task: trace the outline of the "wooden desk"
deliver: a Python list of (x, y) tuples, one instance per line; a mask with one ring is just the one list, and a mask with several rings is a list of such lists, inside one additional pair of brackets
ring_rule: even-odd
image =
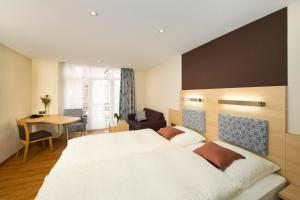
[(300, 187), (299, 187), (295, 185), (291, 184), (288, 186), (279, 193), (279, 197), (284, 200), (299, 200), (300, 198)]
[(26, 120), (24, 121), (28, 124), (43, 123), (49, 124), (58, 125), (58, 131), (61, 124), (66, 126), (66, 130), (67, 140), (67, 142), (69, 137), (68, 134), (68, 124), (74, 123), (75, 122), (80, 121), (80, 118), (76, 117), (65, 116), (55, 115), (45, 115), (45, 116), (37, 118), (30, 119), (32, 118), (28, 117), (27, 117), (21, 120)]
[(111, 124), (110, 122), (109, 126), (109, 133), (120, 132), (124, 131), (128, 131), (129, 130), (129, 126), (127, 122), (124, 120), (123, 120), (119, 121), (120, 122), (114, 124), (114, 123)]

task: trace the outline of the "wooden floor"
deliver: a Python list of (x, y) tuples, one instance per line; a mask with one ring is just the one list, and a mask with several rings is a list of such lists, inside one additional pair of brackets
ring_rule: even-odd
[[(60, 156), (62, 152), (66, 146), (66, 137), (62, 137), (53, 140), (53, 145), (54, 151), (52, 152), (50, 151), (49, 146), (43, 147), (42, 143), (36, 143), (30, 144), (28, 156), (28, 160), (23, 164), (22, 157), (24, 152), (21, 150), (18, 159), (13, 156), (6, 161), (0, 165), (0, 200), (33, 200), (42, 184), (45, 177), (50, 171)], [(80, 137), (79, 133), (71, 133), (69, 137)], [(95, 132), (91, 132), (87, 134), (95, 134)]]

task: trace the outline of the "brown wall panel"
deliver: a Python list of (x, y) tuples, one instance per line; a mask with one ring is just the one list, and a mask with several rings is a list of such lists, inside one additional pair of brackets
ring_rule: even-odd
[(274, 13), (242, 27), (205, 44), (182, 55), (182, 90), (193, 89), (226, 88), (243, 87), (272, 86), (287, 85), (287, 7)]

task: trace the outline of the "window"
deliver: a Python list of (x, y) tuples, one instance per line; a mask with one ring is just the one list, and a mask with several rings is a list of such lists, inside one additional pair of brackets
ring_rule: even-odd
[(88, 129), (99, 129), (106, 128), (108, 124), (113, 118), (113, 114), (119, 110), (119, 102), (120, 80), (120, 68), (108, 68), (102, 67), (86, 66), (71, 64), (65, 64), (63, 70), (64, 99), (64, 108), (67, 109), (78, 108), (82, 108), (88, 116)]

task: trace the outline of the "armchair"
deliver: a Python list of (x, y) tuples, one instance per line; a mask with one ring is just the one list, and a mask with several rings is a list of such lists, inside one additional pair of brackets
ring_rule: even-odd
[(137, 130), (141, 129), (150, 128), (156, 131), (160, 129), (161, 128), (166, 127), (166, 121), (164, 118), (163, 113), (158, 112), (151, 109), (145, 108), (144, 107), (144, 112), (145, 110), (147, 120), (143, 121), (136, 121), (135, 118), (135, 113), (130, 114), (129, 113), (127, 122), (129, 125), (129, 130)]

